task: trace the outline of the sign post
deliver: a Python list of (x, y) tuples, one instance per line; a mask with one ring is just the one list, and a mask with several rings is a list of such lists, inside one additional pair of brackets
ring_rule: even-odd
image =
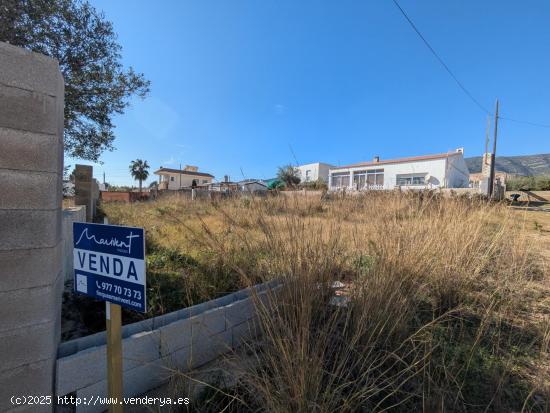
[[(122, 346), (121, 323), (121, 306), (110, 302), (106, 300), (106, 327), (107, 349), (107, 367), (108, 397), (117, 401), (122, 400), (123, 394), (122, 359)], [(123, 406), (119, 404), (109, 405), (109, 413), (123, 413)], [(108, 226), (108, 218), (104, 216), (104, 224)]]
[(123, 409), (122, 403), (123, 391), (122, 362), (122, 348), (121, 325), (121, 305), (106, 302), (106, 318), (107, 340), (107, 367), (108, 397), (112, 400), (117, 400), (118, 404), (111, 404), (109, 407), (109, 413), (121, 413)]
[(74, 259), (74, 284), (75, 292), (106, 301), (107, 357), (107, 376), (109, 398), (118, 402), (109, 406), (110, 413), (123, 412), (122, 347), (121, 320), (121, 306), (142, 312), (146, 312), (145, 241), (143, 228), (127, 227), (108, 225), (105, 218), (105, 225), (77, 222), (73, 223)]

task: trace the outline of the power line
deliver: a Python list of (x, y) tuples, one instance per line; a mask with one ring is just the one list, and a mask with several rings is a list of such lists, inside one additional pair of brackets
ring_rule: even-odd
[(546, 128), (550, 128), (550, 125), (521, 120), (519, 120), (507, 117), (501, 116), (499, 116), (500, 119), (513, 122), (515, 123), (531, 125), (532, 126)]
[(396, 0), (393, 0), (393, 2), (420, 38), (440, 63), (461, 89), (481, 110), (487, 114), (491, 114), (490, 111), (485, 108), (460, 81), (434, 49), (418, 29), (416, 26)]
[[(447, 65), (418, 29), (411, 19), (396, 0), (392, 1), (402, 14), (426, 46), (456, 83), (469, 98), (473, 102), (484, 112), (489, 115), (493, 114), (483, 106), (462, 83), (455, 75), (451, 69)], [(532, 122), (525, 120), (511, 118), (504, 116), (499, 116), (499, 119), (506, 120), (511, 122), (543, 128), (550, 128), (549, 124), (540, 123), (536, 122)]]
[[(397, 0), (393, 0), (393, 2), (400, 11), (410, 25), (426, 46), (436, 58), (461, 89), (469, 98), (473, 102), (484, 112), (489, 115), (493, 115), (490, 111), (486, 109), (460, 81), (422, 34), (411, 19), (399, 4)], [(529, 125), (535, 127), (550, 128), (550, 124), (546, 124), (516, 119), (503, 116), (499, 116), (499, 119), (509, 121), (516, 123)]]

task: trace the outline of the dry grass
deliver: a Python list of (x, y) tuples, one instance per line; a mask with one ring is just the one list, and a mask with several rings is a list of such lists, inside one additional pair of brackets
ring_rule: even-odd
[[(239, 199), (214, 203), (168, 199), (146, 204), (104, 206), (112, 222), (145, 226), (151, 250), (172, 249), (199, 262), (209, 260), (215, 264), (214, 278), (197, 273), (194, 278), (202, 294), (219, 293), (220, 284), (236, 288), (277, 276), (285, 282), (269, 309), (258, 304), (263, 335), (261, 345), (251, 345), (249, 350), (256, 363), (236, 366), (242, 378), (236, 389), (225, 389), (235, 397), (219, 397), (202, 410), (213, 411), (226, 407), (231, 411), (320, 412), (345, 411), (548, 411), (549, 389), (550, 295), (545, 261), (541, 251), (541, 229), (505, 206), (458, 199), (443, 199), (430, 194), (408, 195), (381, 193), (368, 196), (327, 200), (304, 198)], [(338, 279), (346, 283), (349, 301), (346, 306), (331, 305), (334, 294), (331, 284)], [(199, 281), (207, 277), (210, 289)]]

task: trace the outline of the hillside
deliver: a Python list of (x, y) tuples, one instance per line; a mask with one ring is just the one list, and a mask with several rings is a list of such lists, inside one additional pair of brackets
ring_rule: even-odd
[[(497, 156), (496, 163), (496, 167), (497, 171), (527, 176), (550, 175), (550, 154), (536, 154), (538, 155), (516, 156)], [(465, 160), (471, 173), (481, 172), (482, 160), (482, 156), (465, 158)]]

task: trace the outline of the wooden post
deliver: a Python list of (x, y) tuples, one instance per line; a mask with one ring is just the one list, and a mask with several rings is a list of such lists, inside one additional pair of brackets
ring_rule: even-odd
[[(109, 404), (109, 413), (123, 413), (123, 407), (122, 403), (123, 397), (122, 357), (121, 311), (121, 306), (107, 301), (106, 306), (107, 360), (107, 370), (108, 396), (111, 400), (116, 399), (117, 403)], [(104, 224), (108, 224), (108, 218), (104, 217)]]
[(484, 165), (488, 165), (487, 152), (488, 154), (489, 148), (489, 143), (490, 123), (490, 117), (488, 114), (487, 119), (486, 137), (485, 142), (485, 151), (483, 157), (483, 163)]
[(497, 135), (498, 128), (498, 124), (499, 102), (497, 98), (496, 102), (496, 106), (494, 118), (494, 131), (493, 150), (491, 154), (491, 161), (489, 178), (488, 187), (488, 191), (489, 199), (493, 194), (493, 189), (495, 176), (496, 160)]
[(121, 325), (121, 306), (106, 301), (106, 315), (107, 337), (107, 370), (108, 392), (108, 397), (112, 399), (116, 399), (117, 403), (109, 405), (109, 413), (123, 413), (123, 407), (122, 403), (123, 391), (122, 364), (122, 348)]

